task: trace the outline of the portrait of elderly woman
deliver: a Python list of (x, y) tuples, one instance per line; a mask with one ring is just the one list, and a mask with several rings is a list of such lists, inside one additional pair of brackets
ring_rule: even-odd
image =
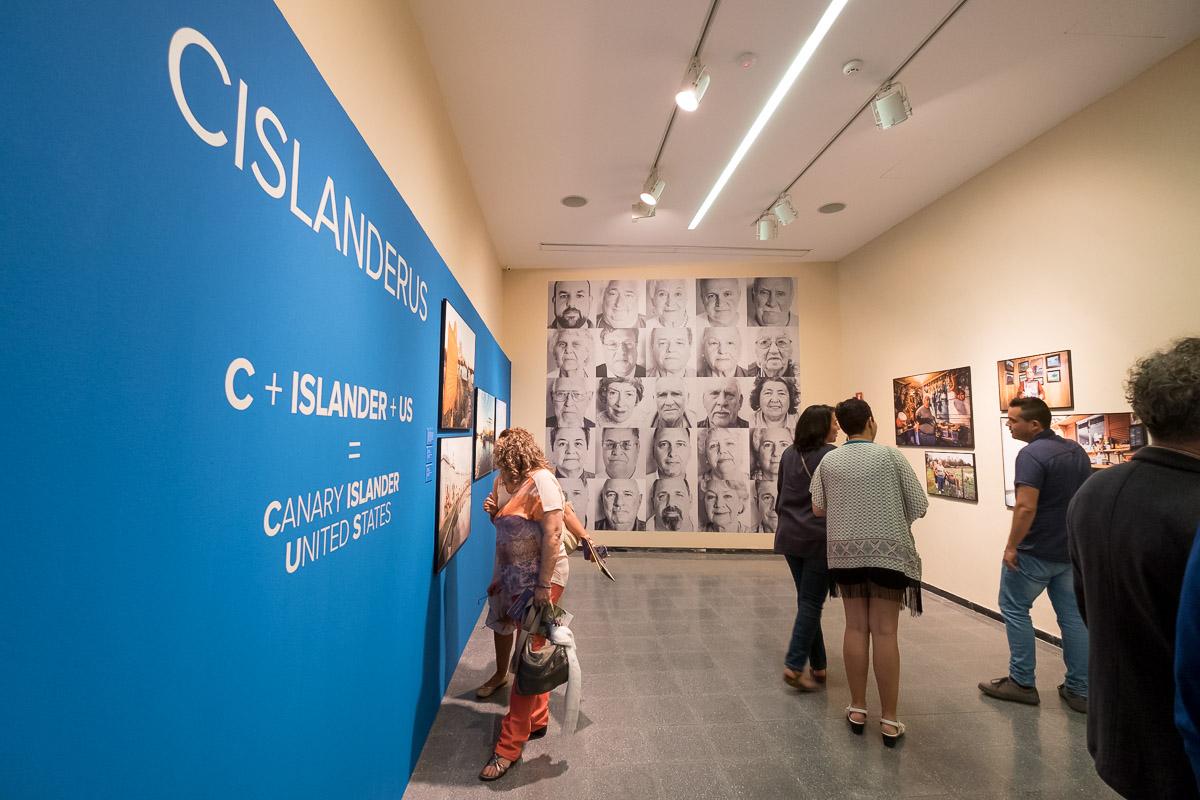
[(660, 279), (647, 281), (647, 308), (648, 312), (647, 327), (686, 327), (689, 323), (688, 302), (690, 293), (688, 285), (689, 281), (685, 279)]
[(794, 430), (798, 417), (799, 391), (794, 378), (769, 378), (760, 376), (754, 380), (749, 400), (751, 408), (755, 413), (750, 423), (752, 427), (779, 427)]
[(578, 377), (582, 378), (591, 376), (593, 360), (593, 343), (590, 331), (574, 329), (564, 329), (550, 332), (548, 352), (548, 377)]
[(700, 341), (697, 377), (744, 377), (752, 374), (739, 364), (742, 350), (742, 342), (740, 329), (732, 327), (709, 327), (704, 329)]
[(793, 358), (794, 334), (792, 328), (759, 328), (754, 330), (754, 347), (756, 360), (748, 366), (747, 373), (752, 376), (782, 377), (796, 377), (797, 371)]
[(701, 479), (713, 478), (730, 479), (739, 478), (744, 479), (747, 474), (748, 440), (747, 431), (730, 429), (701, 429), (698, 434), (698, 450), (700, 458)]
[(783, 451), (793, 442), (793, 432), (782, 428), (757, 428), (750, 431), (750, 448), (755, 464), (750, 476), (753, 480), (778, 480), (780, 462)]
[(632, 426), (638, 423), (640, 415), (639, 411), (645, 392), (643, 381), (639, 378), (602, 378), (599, 383), (597, 398), (598, 413), (597, 422), (602, 426)]
[(748, 532), (750, 527), (745, 518), (749, 508), (750, 493), (743, 479), (731, 479), (709, 478), (701, 481), (700, 506), (703, 532)]

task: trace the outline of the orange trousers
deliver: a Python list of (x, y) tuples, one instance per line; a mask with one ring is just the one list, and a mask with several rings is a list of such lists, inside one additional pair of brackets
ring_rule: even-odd
[[(508, 712), (502, 721), (500, 735), (493, 752), (510, 761), (516, 761), (522, 754), (524, 744), (528, 741), (531, 731), (547, 726), (550, 720), (549, 709), (549, 693), (534, 695), (520, 695), (515, 692), (515, 675), (514, 683), (510, 693), (510, 706)], [(553, 583), (550, 591), (552, 603), (557, 603), (565, 588)], [(545, 637), (532, 636), (532, 644), (535, 649), (544, 646)]]

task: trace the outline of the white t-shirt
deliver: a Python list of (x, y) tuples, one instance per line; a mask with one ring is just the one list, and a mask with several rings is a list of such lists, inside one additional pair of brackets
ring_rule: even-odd
[[(563, 510), (565, 506), (565, 498), (559, 482), (548, 469), (538, 469), (531, 474), (535, 487), (535, 492), (541, 501), (543, 512), (548, 513), (558, 510)], [(560, 542), (559, 550), (556, 560), (551, 583), (565, 587), (569, 574), (569, 564), (565, 546)], [(498, 508), (503, 508), (512, 496), (505, 487), (503, 480), (497, 475), (494, 485)]]

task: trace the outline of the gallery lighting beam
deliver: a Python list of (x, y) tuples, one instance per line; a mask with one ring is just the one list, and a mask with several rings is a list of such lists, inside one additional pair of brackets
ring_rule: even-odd
[(689, 231), (697, 228), (764, 128), (847, 4), (849, 0), (832, 0), (753, 123), (688, 226)]
[(639, 200), (632, 205), (632, 220), (635, 222), (641, 220), (653, 218), (656, 214), (656, 207), (650, 206)]
[(698, 107), (710, 83), (710, 76), (707, 69), (698, 58), (693, 58), (690, 62), (679, 92), (675, 96), (675, 100), (678, 107), (687, 112), (694, 112)]
[(667, 183), (660, 178), (658, 171), (654, 169), (647, 178), (638, 199), (644, 204), (653, 207), (657, 205), (664, 189)]

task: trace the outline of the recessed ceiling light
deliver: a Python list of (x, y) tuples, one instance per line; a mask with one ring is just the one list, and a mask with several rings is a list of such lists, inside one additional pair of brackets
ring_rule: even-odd
[(571, 208), (578, 208), (586, 205), (588, 201), (586, 198), (576, 195), (570, 195), (562, 198), (561, 203), (565, 206)]
[(840, 212), (846, 208), (846, 204), (839, 202), (832, 202), (824, 205), (818, 208), (818, 212), (825, 214), (832, 214)]

